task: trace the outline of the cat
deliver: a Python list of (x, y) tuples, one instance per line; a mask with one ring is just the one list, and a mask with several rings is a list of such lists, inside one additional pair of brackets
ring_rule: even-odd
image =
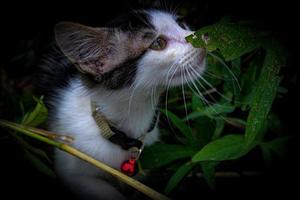
[[(200, 48), (194, 48), (184, 38), (193, 33), (187, 26), (179, 22), (175, 14), (160, 10), (135, 10), (110, 22), (107, 26), (96, 28), (70, 22), (60, 22), (55, 27), (55, 39), (59, 49), (54, 53), (46, 58), (42, 67), (42, 72), (38, 78), (42, 80), (40, 84), (46, 92), (51, 93), (46, 100), (49, 104), (49, 130), (73, 137), (75, 139), (72, 146), (118, 170), (123, 162), (128, 159), (128, 151), (104, 137), (99, 126), (93, 116), (91, 102), (95, 102), (101, 113), (116, 129), (120, 130), (130, 138), (138, 139), (145, 133), (143, 141), (144, 145), (150, 145), (159, 140), (159, 130), (156, 122), (150, 131), (148, 131), (154, 118), (158, 118), (156, 110), (160, 95), (170, 87), (179, 86), (196, 79), (205, 71), (205, 50)], [(84, 199), (127, 199), (120, 189), (122, 184), (95, 167), (64, 152), (56, 149), (55, 156), (55, 168), (58, 175), (69, 188)]]

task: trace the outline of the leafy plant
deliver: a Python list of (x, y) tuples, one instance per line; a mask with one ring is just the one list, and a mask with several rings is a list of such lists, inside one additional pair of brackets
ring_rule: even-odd
[[(165, 139), (158, 143), (144, 149), (141, 159), (141, 165), (143, 169), (161, 169), (166, 168), (170, 175), (169, 180), (165, 188), (165, 193), (170, 194), (188, 174), (195, 174), (201, 171), (209, 186), (215, 187), (215, 173), (219, 165), (229, 160), (237, 160), (245, 156), (256, 147), (260, 148), (266, 163), (270, 162), (272, 153), (283, 154), (283, 146), (289, 137), (285, 135), (278, 135), (266, 138), (266, 133), (281, 126), (277, 114), (272, 111), (272, 105), (275, 99), (287, 90), (279, 85), (281, 80), (279, 73), (280, 67), (285, 65), (285, 51), (273, 38), (262, 34), (242, 25), (222, 22), (203, 28), (186, 38), (195, 48), (205, 48), (207, 52), (207, 71), (197, 81), (179, 89), (171, 91), (167, 103), (168, 109), (161, 109), (162, 117), (171, 125), (162, 127), (161, 131)], [(39, 170), (52, 177), (56, 176), (51, 168), (51, 160), (43, 149), (31, 144), (27, 139), (12, 132), (13, 136), (22, 146), (25, 154)], [(16, 120), (22, 125), (35, 127), (43, 124), (47, 116), (47, 110), (41, 99), (34, 98), (29, 100), (26, 96), (27, 101), (35, 101), (35, 108), (26, 110), (21, 99), (20, 103), (23, 116)], [(183, 98), (181, 89), (185, 90)]]
[[(18, 135), (15, 131), (10, 131), (15, 140), (19, 143), (21, 148), (23, 149), (24, 155), (32, 164), (36, 169), (45, 174), (53, 178), (57, 177), (56, 176), (52, 168), (52, 161), (49, 157), (46, 149), (39, 147), (39, 144), (34, 141), (30, 140), (26, 137), (22, 137), (22, 135)], [(25, 127), (35, 127), (41, 125), (46, 121), (48, 113), (47, 109), (43, 102), (43, 97), (39, 98), (32, 96), (25, 95), (19, 99), (19, 104), (23, 114), (23, 116), (15, 121), (19, 121), (20, 125)], [(29, 106), (27, 105), (26, 106), (23, 104), (30, 104)]]
[[(146, 148), (142, 154), (141, 161), (143, 168), (153, 168), (164, 167), (173, 172), (165, 189), (165, 193), (169, 194), (173, 189), (177, 187), (181, 180), (190, 173), (201, 171), (208, 184), (213, 188), (215, 184), (215, 172), (218, 165), (228, 160), (238, 160), (256, 147), (261, 147), (264, 158), (269, 159), (271, 152), (280, 153), (283, 145), (288, 138), (284, 136), (274, 137), (270, 140), (265, 135), (273, 123), (269, 116), (277, 116), (271, 109), (277, 94), (281, 78), (279, 74), (280, 67), (285, 65), (285, 51), (274, 39), (242, 25), (226, 22), (222, 22), (202, 28), (185, 39), (196, 48), (205, 48), (207, 52), (207, 72), (194, 83), (182, 89), (186, 90), (184, 100), (180, 97), (181, 91), (174, 91), (170, 93), (171, 97), (168, 102), (168, 110), (161, 109), (171, 125), (171, 129), (161, 130), (166, 134), (170, 136), (175, 134), (176, 139), (168, 143), (162, 142)], [(185, 103), (185, 98), (191, 100), (184, 106), (179, 108), (178, 104)]]

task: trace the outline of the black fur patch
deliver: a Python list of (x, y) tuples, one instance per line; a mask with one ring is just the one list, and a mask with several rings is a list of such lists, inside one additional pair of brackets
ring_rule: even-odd
[(140, 31), (138, 30), (147, 28), (150, 29), (154, 29), (154, 26), (151, 24), (149, 16), (145, 11), (134, 11), (121, 15), (115, 19), (109, 22), (106, 26), (109, 27), (114, 27), (118, 28), (123, 31)]
[(41, 59), (37, 65), (38, 67), (35, 76), (35, 85), (38, 91), (39, 92), (46, 95), (50, 94), (58, 88), (62, 88), (66, 86), (72, 78), (76, 76), (79, 72), (64, 54), (60, 50), (56, 45), (52, 45), (44, 54), (44, 55)]
[(123, 64), (111, 71), (107, 73), (102, 76), (102, 82), (106, 88), (111, 89), (120, 89), (124, 87), (129, 86), (134, 82), (135, 78), (136, 77), (138, 60), (143, 56), (145, 52), (142, 53), (142, 54), (135, 58), (131, 59), (129, 59), (123, 63)]

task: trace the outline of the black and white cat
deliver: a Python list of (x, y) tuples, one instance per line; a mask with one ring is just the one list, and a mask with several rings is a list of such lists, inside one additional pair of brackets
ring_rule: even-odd
[[(138, 138), (147, 131), (155, 114), (155, 108), (159, 101), (159, 97), (168, 87), (180, 85), (193, 80), (202, 74), (205, 69), (205, 51), (201, 49), (196, 49), (186, 42), (185, 37), (193, 32), (177, 22), (177, 15), (158, 10), (142, 10), (132, 12), (115, 20), (105, 27), (94, 28), (74, 23), (64, 22), (57, 24), (55, 30), (56, 41), (62, 54), (57, 53), (50, 56), (42, 67), (44, 71), (40, 78), (47, 82), (43, 85), (49, 91), (51, 80), (55, 87), (50, 99), (49, 129), (62, 134), (71, 136), (76, 139), (72, 145), (87, 154), (119, 170), (122, 162), (128, 158), (128, 152), (102, 136), (101, 131), (92, 115), (91, 101), (96, 102), (102, 113), (118, 130), (122, 130), (128, 137)], [(126, 199), (118, 189), (118, 183), (96, 168), (58, 149), (55, 156), (55, 166), (58, 174), (67, 185), (74, 191), (87, 199)], [(144, 144), (150, 145), (159, 139), (159, 131), (156, 125), (152, 130), (145, 135)]]

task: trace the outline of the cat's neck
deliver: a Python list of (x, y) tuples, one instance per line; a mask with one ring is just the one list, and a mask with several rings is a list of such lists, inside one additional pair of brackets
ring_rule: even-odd
[(95, 102), (100, 108), (102, 113), (110, 120), (115, 124), (117, 124), (118, 128), (119, 128), (128, 133), (128, 135), (134, 137), (138, 137), (148, 129), (150, 125), (155, 114), (155, 111), (159, 102), (159, 98), (163, 90), (158, 88), (148, 89), (142, 88), (128, 87), (123, 89), (115, 90), (109, 90), (102, 88), (94, 88), (91, 94), (91, 101)]

